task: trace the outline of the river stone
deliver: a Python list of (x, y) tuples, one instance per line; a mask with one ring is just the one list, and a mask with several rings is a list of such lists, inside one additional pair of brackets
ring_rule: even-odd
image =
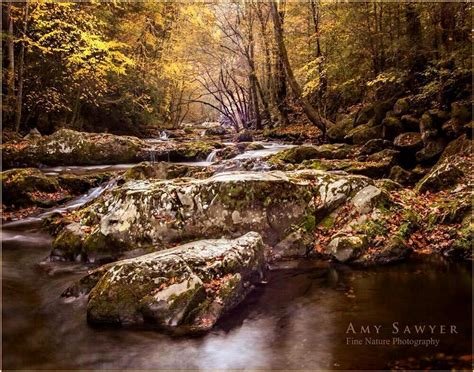
[(383, 131), (383, 138), (388, 140), (392, 140), (397, 136), (405, 131), (405, 129), (399, 118), (394, 117), (387, 117), (382, 120)]
[(36, 166), (40, 164), (55, 166), (58, 165), (85, 165), (131, 163), (140, 160), (140, 150), (147, 146), (145, 142), (135, 137), (125, 136), (119, 136), (103, 133), (103, 134), (79, 132), (67, 129), (61, 129), (51, 135), (42, 137), (33, 141), (28, 139), (15, 143), (11, 143), (2, 145), (3, 158), (3, 165), (9, 168), (20, 166)]
[(27, 206), (40, 205), (44, 206), (49, 196), (53, 197), (55, 193), (61, 192), (59, 182), (53, 177), (45, 176), (40, 170), (33, 168), (26, 168), (24, 169), (11, 169), (1, 173), (3, 204), (7, 206), (23, 207)]
[(327, 136), (331, 142), (343, 142), (346, 136), (353, 127), (354, 122), (353, 118), (345, 118), (343, 119), (332, 126), (327, 130)]
[(446, 146), (446, 140), (441, 137), (439, 138), (429, 140), (421, 150), (416, 153), (416, 161), (420, 163), (431, 162), (433, 163), (439, 158)]
[(382, 125), (372, 126), (369, 124), (363, 124), (353, 129), (349, 132), (345, 138), (347, 140), (352, 140), (352, 143), (358, 145), (364, 144), (370, 140), (377, 138), (383, 138), (383, 129)]
[(123, 176), (125, 180), (134, 180), (157, 179), (170, 179), (184, 177), (204, 178), (205, 175), (209, 176), (211, 172), (204, 167), (188, 165), (189, 164), (175, 164), (167, 162), (143, 162), (134, 166), (126, 171)]
[(81, 248), (75, 253), (89, 260), (107, 257), (118, 257), (126, 251), (142, 248), (162, 249), (174, 243), (197, 238), (236, 237), (248, 231), (260, 232), (265, 242), (272, 245), (283, 239), (291, 225), (299, 225), (312, 216), (329, 213), (360, 189), (372, 183), (370, 179), (359, 176), (344, 174), (332, 174), (315, 170), (305, 170), (292, 172), (236, 172), (222, 173), (203, 180), (179, 179), (172, 181), (149, 180), (145, 181), (132, 181), (108, 191), (95, 201), (75, 213), (90, 232)]
[(423, 142), (420, 133), (414, 132), (406, 132), (408, 133), (403, 133), (398, 136), (394, 139), (394, 143), (395, 147), (399, 149), (403, 152), (415, 152), (419, 150), (423, 147)]
[(464, 174), (460, 167), (456, 163), (454, 158), (447, 158), (446, 160), (441, 162), (434, 166), (430, 172), (424, 177), (419, 181), (415, 188), (418, 192), (435, 191), (439, 191), (445, 189), (451, 188), (455, 186), (459, 180)]
[(382, 203), (388, 199), (387, 195), (379, 188), (372, 185), (370, 185), (358, 191), (352, 199), (352, 203), (356, 209), (360, 214), (364, 214), (370, 212), (377, 204)]
[(409, 111), (410, 105), (408, 98), (399, 98), (394, 105), (393, 110), (394, 114), (398, 115), (400, 116), (405, 114)]
[(420, 124), (419, 120), (415, 117), (411, 115), (403, 115), (400, 119), (402, 123), (405, 130), (405, 131), (412, 132), (418, 132), (420, 129)]
[(234, 141), (237, 142), (253, 142), (253, 137), (252, 133), (248, 130), (244, 130), (240, 132), (234, 137)]
[(341, 144), (326, 144), (318, 146), (297, 146), (284, 150), (273, 156), (273, 159), (281, 160), (287, 163), (300, 163), (305, 160), (322, 158), (327, 159), (346, 159), (351, 157), (354, 153), (354, 146), (339, 143)]
[(414, 184), (417, 180), (417, 176), (412, 172), (401, 167), (402, 166), (394, 165), (390, 171), (389, 178), (394, 181), (402, 185), (409, 185)]
[(359, 257), (364, 251), (367, 247), (367, 239), (363, 236), (358, 236), (342, 235), (336, 237), (332, 239), (327, 248), (328, 252), (338, 261), (343, 263), (352, 261)]
[(381, 151), (387, 148), (392, 148), (393, 146), (392, 142), (386, 140), (380, 139), (372, 139), (362, 146), (359, 152), (362, 155), (370, 155)]
[(185, 244), (171, 249), (117, 262), (100, 268), (90, 274), (65, 292), (65, 296), (90, 290), (87, 307), (87, 321), (93, 324), (113, 324), (128, 325), (145, 323), (171, 330), (186, 332), (209, 331), (221, 316), (240, 303), (252, 289), (252, 284), (259, 281), (265, 267), (264, 246), (260, 235), (254, 232), (250, 232), (236, 239), (203, 240)]

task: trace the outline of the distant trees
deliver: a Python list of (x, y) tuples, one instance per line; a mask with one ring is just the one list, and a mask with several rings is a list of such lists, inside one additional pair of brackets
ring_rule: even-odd
[(472, 3), (468, 2), (444, 3), (388, 3), (381, 1), (350, 3), (324, 2), (313, 0), (302, 2), (237, 0), (219, 3), (135, 2), (90, 3), (2, 2), (3, 17), (2, 44), (3, 103), (2, 112), (4, 127), (18, 131), (38, 126), (43, 133), (64, 126), (88, 130), (108, 130), (127, 133), (137, 133), (153, 126), (180, 126), (184, 121), (223, 118), (237, 128), (261, 128), (301, 121), (317, 126), (323, 133), (340, 109), (367, 99), (380, 99), (384, 93), (376, 87), (413, 77), (429, 67), (436, 69), (440, 61), (455, 68), (470, 68)]

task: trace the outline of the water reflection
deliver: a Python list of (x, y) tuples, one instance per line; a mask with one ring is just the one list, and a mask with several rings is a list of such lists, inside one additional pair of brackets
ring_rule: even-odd
[[(32, 228), (24, 231), (3, 230), (3, 368), (95, 369), (158, 368), (180, 369), (193, 368), (271, 369), (385, 368), (389, 361), (439, 352), (452, 353), (470, 353), (471, 324), (470, 319), (471, 270), (466, 266), (441, 262), (415, 262), (373, 270), (360, 271), (310, 262), (286, 262), (273, 269), (268, 275), (268, 284), (257, 287), (245, 301), (220, 321), (216, 329), (206, 335), (197, 337), (175, 337), (148, 330), (90, 328), (85, 319), (86, 297), (67, 303), (60, 295), (67, 286), (82, 275), (88, 269), (85, 265), (60, 262), (38, 265), (49, 252), (51, 239), (46, 235)], [(423, 320), (439, 323), (456, 322), (461, 333), (457, 338), (442, 337), (440, 348), (386, 347), (354, 347), (345, 344), (347, 322), (389, 324), (393, 321), (405, 323)]]

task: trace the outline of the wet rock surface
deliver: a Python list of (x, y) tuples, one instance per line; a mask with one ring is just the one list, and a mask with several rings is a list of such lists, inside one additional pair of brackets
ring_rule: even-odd
[(166, 250), (118, 262), (102, 267), (91, 273), (65, 292), (64, 297), (90, 291), (87, 306), (87, 318), (90, 323), (130, 325), (135, 324), (149, 323), (159, 327), (187, 332), (208, 331), (222, 315), (240, 303), (251, 290), (253, 284), (261, 280), (265, 266), (264, 247), (260, 234), (250, 232), (236, 239), (201, 240)]
[[(189, 239), (218, 237), (222, 236), (235, 237), (249, 231), (258, 231), (266, 243), (275, 243), (283, 238), (288, 228), (294, 224), (304, 223), (306, 219), (327, 213), (342, 203), (353, 193), (373, 182), (368, 178), (306, 170), (291, 172), (236, 172), (224, 173), (202, 180), (183, 179), (174, 181), (131, 181), (106, 193), (92, 204), (78, 211), (75, 218), (80, 220), (83, 227), (88, 233), (76, 255), (92, 260), (108, 257), (117, 257), (125, 251), (141, 247), (166, 248), (169, 244)], [(56, 239), (55, 244), (61, 246), (61, 233)]]

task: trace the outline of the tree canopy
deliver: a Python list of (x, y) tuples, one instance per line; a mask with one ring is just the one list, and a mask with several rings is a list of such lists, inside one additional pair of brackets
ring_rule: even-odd
[(323, 133), (343, 110), (366, 100), (381, 99), (403, 86), (420, 83), (427, 74), (438, 74), (447, 66), (452, 70), (469, 70), (470, 64), (472, 3), (468, 2), (444, 3), (414, 3), (402, 4), (377, 1), (347, 3), (310, 0), (302, 2), (238, 0), (222, 2), (117, 2), (104, 3), (97, 1), (75, 3), (39, 1), (3, 3), (2, 49), (3, 53), (3, 126), (20, 132), (35, 127), (49, 133), (60, 127), (136, 134), (149, 128), (178, 127), (189, 121), (218, 120), (233, 126), (236, 130), (284, 125), (295, 119), (319, 127)]

